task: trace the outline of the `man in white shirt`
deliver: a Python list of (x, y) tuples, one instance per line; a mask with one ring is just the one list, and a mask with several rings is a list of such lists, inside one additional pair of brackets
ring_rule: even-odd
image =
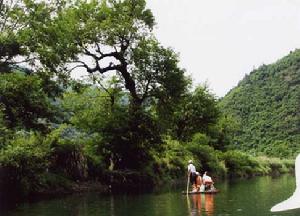
[(189, 160), (188, 170), (188, 174), (190, 177), (190, 181), (193, 186), (193, 191), (196, 190), (196, 169), (194, 165), (193, 164), (192, 160)]

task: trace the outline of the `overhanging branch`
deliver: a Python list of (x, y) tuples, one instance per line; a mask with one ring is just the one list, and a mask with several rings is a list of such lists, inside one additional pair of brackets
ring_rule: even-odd
[(91, 74), (97, 72), (103, 74), (110, 71), (119, 70), (121, 69), (121, 65), (115, 65), (112, 63), (108, 64), (110, 65), (106, 67), (101, 67), (98, 62), (97, 60), (96, 65), (95, 67), (91, 67), (84, 62), (82, 61), (74, 61), (69, 63), (79, 63), (79, 64), (72, 68), (70, 71), (72, 71), (77, 68), (81, 67), (86, 69), (87, 72)]

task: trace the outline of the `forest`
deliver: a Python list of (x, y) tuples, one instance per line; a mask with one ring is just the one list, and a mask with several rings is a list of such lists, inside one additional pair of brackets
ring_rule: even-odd
[[(245, 142), (249, 138), (238, 134), (250, 135), (241, 125), (269, 128), (266, 122), (245, 119), (236, 115), (227, 105), (240, 99), (230, 95), (240, 90), (242, 83), (254, 82), (264, 86), (255, 80), (264, 80), (272, 73), (283, 70), (295, 71), (288, 57), (281, 65), (263, 66), (244, 79), (228, 96), (220, 100), (204, 85), (195, 86), (185, 70), (179, 66), (180, 57), (173, 49), (162, 46), (153, 33), (155, 19), (145, 0), (95, 0), (91, 1), (77, 0), (45, 1), (22, 0), (18, 1), (0, 1), (0, 184), (1, 196), (25, 197), (37, 194), (75, 192), (81, 184), (88, 182), (96, 182), (112, 190), (120, 189), (151, 188), (167, 181), (175, 182), (186, 177), (187, 162), (192, 159), (200, 172), (210, 171), (214, 177), (242, 177), (287, 172), (293, 169), (293, 161), (274, 157), (286, 157), (275, 152), (289, 144), (282, 139), (279, 148), (273, 151), (272, 158), (246, 150), (254, 149), (266, 153), (273, 145), (272, 140), (265, 140), (269, 145), (264, 148), (256, 148), (256, 142)], [(294, 98), (293, 103), (298, 103), (292, 91), (279, 87), (283, 95), (274, 95), (274, 100), (284, 100), (288, 92)], [(287, 131), (290, 139), (299, 140), (299, 130), (295, 121), (295, 127)], [(286, 80), (299, 85), (299, 70), (293, 75), (285, 76)], [(240, 102), (241, 109), (260, 109), (260, 107)], [(244, 141), (241, 147), (236, 145), (237, 140)], [(271, 94), (270, 92), (261, 90), (260, 94)], [(274, 110), (264, 110), (263, 114), (268, 118), (267, 112)], [(269, 130), (270, 136), (278, 131)], [(86, 74), (80, 79), (74, 79), (82, 74)], [(294, 109), (297, 104), (288, 104)], [(277, 128), (285, 127), (283, 122)], [(283, 107), (285, 112), (293, 112)], [(294, 121), (292, 117), (284, 120)], [(278, 74), (278, 80), (283, 75)]]
[(260, 152), (266, 155), (284, 158), (293, 158), (299, 153), (300, 133), (300, 50), (296, 50), (273, 64), (267, 65), (263, 65), (249, 74), (233, 89), (221, 100), (219, 105), (226, 115), (231, 116), (235, 119), (237, 124), (240, 125), (238, 130), (235, 131), (234, 141), (231, 142), (232, 148), (237, 149), (255, 152)]

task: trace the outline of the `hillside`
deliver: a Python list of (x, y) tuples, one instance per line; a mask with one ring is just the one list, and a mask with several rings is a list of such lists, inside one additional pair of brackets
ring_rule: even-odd
[(268, 155), (284, 157), (290, 157), (300, 151), (300, 50), (296, 50), (285, 57), (270, 65), (264, 65), (254, 70), (248, 75), (220, 101), (220, 105), (226, 114), (234, 117), (237, 121), (239, 125), (239, 129), (236, 133), (235, 140), (231, 147), (254, 152), (262, 152)]

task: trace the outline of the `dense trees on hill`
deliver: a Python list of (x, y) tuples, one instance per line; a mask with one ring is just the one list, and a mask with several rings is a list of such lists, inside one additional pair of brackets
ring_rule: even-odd
[(264, 65), (253, 71), (242, 80), (237, 87), (233, 89), (221, 100), (220, 104), (223, 110), (225, 110), (226, 114), (234, 116), (241, 128), (237, 131), (233, 148), (237, 148), (260, 152), (270, 155), (284, 157), (289, 157), (299, 153), (300, 129), (300, 51), (296, 50), (287, 56), (273, 64), (269, 65)]

